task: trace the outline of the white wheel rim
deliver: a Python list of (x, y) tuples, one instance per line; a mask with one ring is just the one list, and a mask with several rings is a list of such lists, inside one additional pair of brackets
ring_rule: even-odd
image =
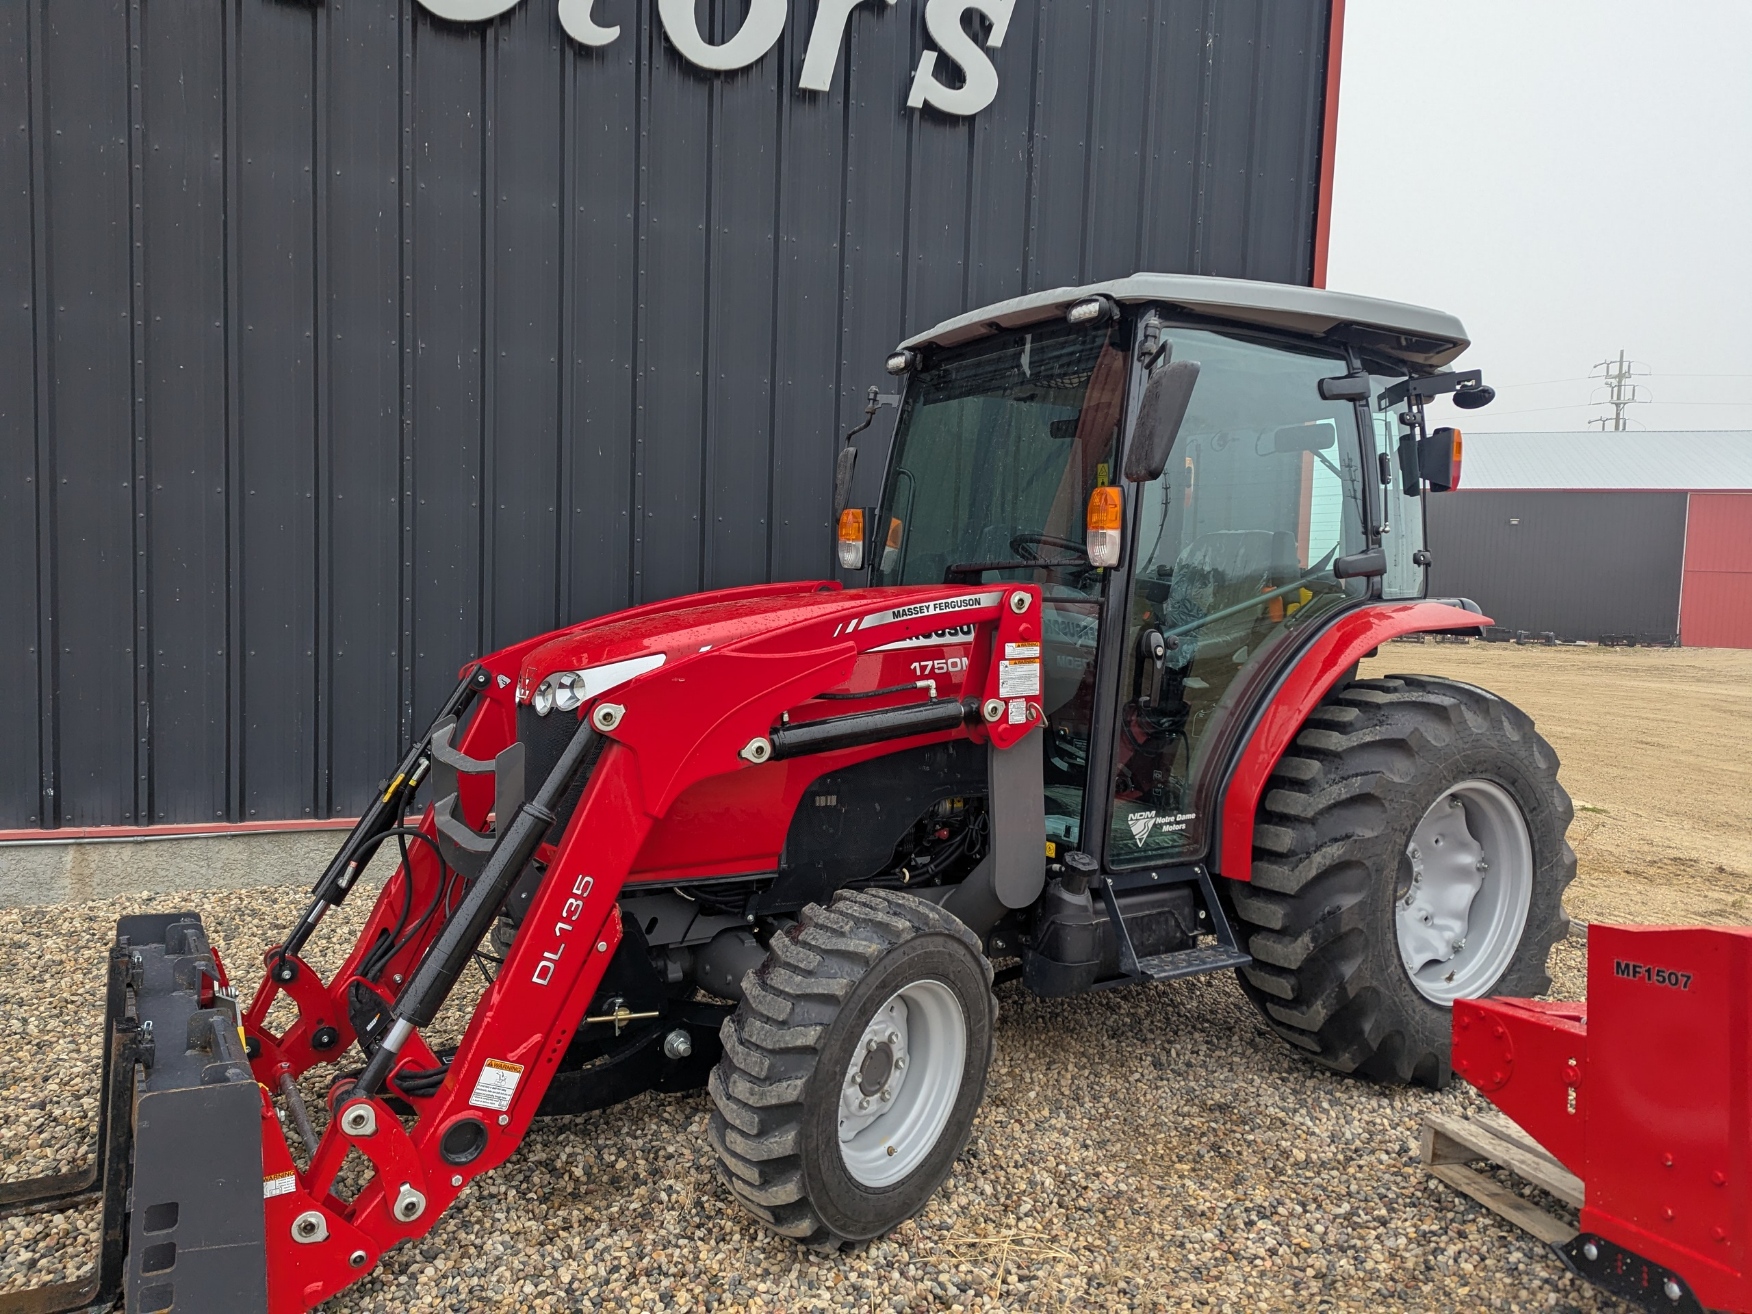
[(1414, 831), (1405, 851), (1411, 872), (1409, 884), (1399, 890), (1395, 910), (1398, 950), (1411, 982), (1424, 997), (1441, 1006), (1488, 993), (1507, 970), (1521, 941), (1531, 899), (1534, 866), (1531, 841), (1523, 812), (1504, 788), (1488, 780), (1470, 779), (1452, 786), (1435, 801)]
[(861, 1185), (874, 1188), (892, 1185), (910, 1175), (935, 1147), (953, 1109), (962, 1084), (967, 1048), (967, 1020), (957, 996), (939, 980), (920, 980), (900, 989), (878, 1008), (861, 1036), (842, 1080), (838, 1112), (840, 1149), (847, 1171)]

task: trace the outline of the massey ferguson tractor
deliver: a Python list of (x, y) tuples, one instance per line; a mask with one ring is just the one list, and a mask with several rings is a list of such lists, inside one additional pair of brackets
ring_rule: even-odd
[[(725, 1197), (799, 1245), (831, 1249), (879, 1237), (924, 1207), (968, 1141), (992, 1060), (999, 982), (1055, 997), (1232, 970), (1271, 1028), (1314, 1063), (1382, 1081), (1446, 1083), (1456, 1000), (1541, 993), (1574, 867), (1555, 755), (1523, 713), (1486, 690), (1429, 676), (1358, 677), (1358, 662), (1401, 634), (1474, 634), (1487, 620), (1465, 599), (1427, 600), (1423, 499), (1459, 483), (1461, 434), (1424, 423), (1429, 400), (1481, 407), (1493, 396), (1476, 373), (1445, 369), (1469, 344), (1460, 322), (1435, 311), (1295, 286), (1146, 274), (1026, 296), (955, 318), (901, 344), (887, 363), (900, 395), (877, 395), (837, 462), (837, 579), (736, 588), (648, 604), (530, 639), (468, 663), (426, 732), (404, 752), (244, 994), (192, 911), (123, 917), (110, 955), (100, 1144), (91, 1172), (8, 1187), (8, 1208), (103, 1201), (103, 1250), (92, 1285), (34, 1292), (32, 1310), (72, 1309), (125, 1292), (129, 1311), (301, 1311), (331, 1298), (433, 1222), (470, 1182), (514, 1155), (533, 1118), (596, 1109), (647, 1090), (708, 1089)], [(399, 858), (344, 965), (324, 980), (303, 950), (385, 844)], [(855, 443), (887, 401), (899, 407), (874, 505), (853, 505)], [(443, 1044), (432, 1023), (465, 982), (466, 1028)], [(321, 1065), (327, 1099), (307, 1099), (299, 1079)]]

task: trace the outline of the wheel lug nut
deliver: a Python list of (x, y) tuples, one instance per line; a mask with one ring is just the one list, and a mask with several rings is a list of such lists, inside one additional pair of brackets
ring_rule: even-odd
[(892, 1093), (889, 1089), (885, 1088), (880, 1093), (880, 1098), (885, 1102), (892, 1100)]
[(1489, 863), (1484, 860), (1480, 860), (1476, 863), (1475, 870), (1480, 873), (1489, 871)]
[(887, 1038), (889, 1044), (896, 1045), (900, 1042), (900, 1038), (897, 1032), (891, 1031)]
[(896, 1058), (894, 1067), (897, 1071), (905, 1069), (906, 1063), (904, 1058)]
[(873, 1052), (877, 1046), (877, 1042), (873, 1039), (871, 1039), (866, 1042), (866, 1052)]

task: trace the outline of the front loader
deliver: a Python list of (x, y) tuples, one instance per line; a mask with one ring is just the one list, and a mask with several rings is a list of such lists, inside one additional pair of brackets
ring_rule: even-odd
[[(1488, 402), (1480, 377), (1443, 368), (1468, 345), (1459, 322), (1438, 312), (1309, 289), (1194, 277), (1143, 276), (1031, 295), (954, 319), (902, 344), (887, 364), (902, 391), (873, 400), (838, 461), (837, 580), (743, 587), (645, 605), (528, 640), (475, 661), (365, 810), (248, 994), (238, 994), (195, 912), (123, 918), (111, 957), (96, 1175), (10, 1187), (7, 1208), (102, 1200), (104, 1252), (92, 1287), (27, 1295), (28, 1309), (77, 1308), (125, 1293), (129, 1310), (300, 1310), (320, 1304), (427, 1229), (469, 1181), (513, 1155), (533, 1117), (594, 1110), (643, 1091), (708, 1088), (724, 1193), (779, 1233), (824, 1250), (879, 1237), (922, 1208), (966, 1145), (993, 1052), (997, 983), (1055, 997), (1232, 969), (1271, 1027), (1317, 1063), (1381, 1080), (1446, 1082), (1454, 1002), (1495, 992), (1540, 994), (1574, 864), (1555, 756), (1523, 713), (1481, 689), (1423, 676), (1359, 679), (1358, 661), (1404, 633), (1473, 633), (1489, 622), (1466, 600), (1426, 600), (1423, 498), (1459, 482), (1460, 434), (1425, 425), (1427, 401)], [(398, 859), (343, 966), (324, 980), (303, 950), (386, 844)], [(887, 401), (899, 405), (879, 488), (858, 505), (855, 447)], [(306, 1100), (301, 1078), (318, 1066), (332, 1073), (325, 1100)], [(471, 1009), (459, 1037), (433, 1025), (446, 1003)]]

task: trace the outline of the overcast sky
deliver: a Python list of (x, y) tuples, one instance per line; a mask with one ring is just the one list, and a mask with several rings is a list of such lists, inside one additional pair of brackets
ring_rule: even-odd
[(1475, 343), (1456, 368), (1481, 367), (1499, 398), (1462, 421), (1471, 430), (1580, 429), (1605, 409), (1587, 404), (1601, 386), (1588, 373), (1621, 349), (1650, 370), (1641, 381), (1653, 402), (1627, 409), (1639, 428), (1752, 429), (1752, 3), (1740, 0), (1347, 0), (1329, 287), (1441, 307), (1459, 315)]

